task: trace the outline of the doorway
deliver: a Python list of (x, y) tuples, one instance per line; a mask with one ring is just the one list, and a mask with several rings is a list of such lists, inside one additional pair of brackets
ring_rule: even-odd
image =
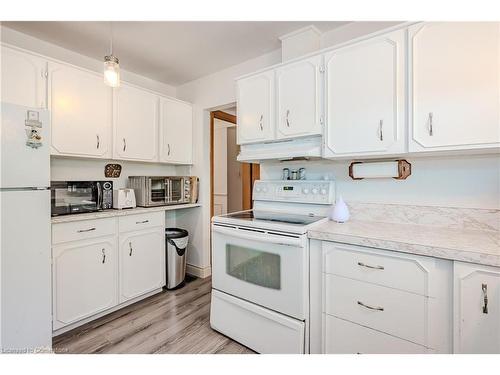
[(252, 193), (254, 181), (260, 179), (260, 166), (256, 164), (238, 162), (237, 158), (240, 148), (236, 141), (237, 128), (236, 107), (223, 110), (212, 111), (210, 115), (211, 143), (210, 153), (211, 163), (211, 216), (244, 210), (251, 209), (253, 205)]

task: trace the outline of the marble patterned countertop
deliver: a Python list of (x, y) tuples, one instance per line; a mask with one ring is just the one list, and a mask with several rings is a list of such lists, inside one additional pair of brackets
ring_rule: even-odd
[[(447, 225), (436, 225), (429, 222), (429, 216), (425, 211), (420, 215), (413, 215), (409, 217), (420, 219), (408, 220), (398, 218), (399, 222), (386, 222), (366, 219), (382, 219), (379, 211), (375, 218), (365, 214), (360, 221), (355, 215), (352, 220), (345, 223), (338, 223), (331, 221), (321, 223), (315, 226), (308, 231), (309, 238), (350, 244), (414, 254), (446, 259), (500, 267), (500, 231), (494, 228), (499, 212), (494, 210), (483, 210), (484, 212), (470, 210), (459, 220), (450, 220)], [(446, 214), (451, 216), (452, 211), (447, 209)], [(459, 214), (464, 215), (463, 209)]]
[(164, 206), (143, 208), (145, 207), (138, 207), (130, 209), (111, 209), (103, 211), (79, 214), (75, 214), (56, 216), (51, 218), (51, 224), (97, 219), (112, 217), (138, 214), (152, 212), (156, 212), (167, 211), (199, 207), (202, 205), (197, 203), (195, 204), (184, 204)]

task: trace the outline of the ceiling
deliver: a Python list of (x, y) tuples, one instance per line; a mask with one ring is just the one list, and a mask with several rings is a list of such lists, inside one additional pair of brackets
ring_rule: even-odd
[(148, 77), (161, 82), (176, 86), (272, 51), (280, 47), (279, 36), (311, 24), (316, 26), (320, 31), (324, 32), (348, 23), (339, 21), (325, 22), (283, 22), (196, 22), (192, 21), (138, 22), (50, 22), (2, 22), (2, 25), (93, 58), (101, 60), (109, 51), (110, 34), (112, 29), (114, 54), (119, 58), (123, 69)]

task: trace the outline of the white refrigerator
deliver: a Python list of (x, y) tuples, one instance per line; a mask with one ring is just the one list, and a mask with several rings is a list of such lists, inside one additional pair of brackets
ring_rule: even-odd
[(0, 148), (0, 208), (1, 214), (0, 239), (0, 347), (2, 352), (36, 352), (50, 350), (52, 331), (51, 304), (51, 276), (50, 179), (50, 159), (49, 150), (50, 140), (49, 117), (48, 111), (5, 103), (1, 103)]

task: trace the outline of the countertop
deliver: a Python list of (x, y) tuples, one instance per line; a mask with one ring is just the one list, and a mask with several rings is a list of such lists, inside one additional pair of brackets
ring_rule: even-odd
[(96, 219), (112, 217), (138, 214), (152, 212), (156, 212), (176, 210), (198, 207), (202, 204), (184, 204), (165, 206), (143, 208), (145, 207), (138, 207), (130, 209), (111, 209), (103, 211), (80, 214), (75, 214), (56, 216), (51, 218), (52, 224)]
[(388, 223), (372, 221), (353, 220), (345, 223), (338, 223), (331, 221), (318, 224), (308, 231), (308, 238), (363, 246), (446, 259), (500, 267), (500, 231), (490, 230), (438, 227), (429, 225)]

